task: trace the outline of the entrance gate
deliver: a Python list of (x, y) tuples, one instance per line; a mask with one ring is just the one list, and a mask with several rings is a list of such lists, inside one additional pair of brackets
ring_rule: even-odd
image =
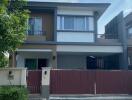
[(42, 76), (41, 78), (42, 74), (42, 70), (28, 70), (27, 79), (27, 86), (29, 93), (34, 94), (39, 94), (41, 91), (41, 80)]

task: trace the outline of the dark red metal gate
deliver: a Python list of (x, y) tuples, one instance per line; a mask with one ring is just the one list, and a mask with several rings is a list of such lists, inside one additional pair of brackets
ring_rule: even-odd
[(104, 70), (100, 71), (96, 71), (96, 81), (95, 79), (96, 83), (96, 93), (99, 94), (127, 94), (127, 90), (126, 85), (127, 87), (126, 83), (127, 85), (127, 73), (124, 71), (107, 71), (109, 70), (103, 71)]
[(51, 70), (50, 85), (50, 93), (53, 94), (94, 94), (94, 81), (95, 79), (93, 71), (75, 70)]
[(53, 94), (132, 94), (132, 71), (123, 71), (119, 70), (115, 71), (105, 70), (51, 70), (50, 85), (50, 93)]
[(33, 94), (37, 94), (41, 92), (41, 80), (42, 76), (41, 78), (42, 75), (42, 71), (40, 70), (28, 70), (27, 81), (27, 87), (29, 91), (29, 93)]

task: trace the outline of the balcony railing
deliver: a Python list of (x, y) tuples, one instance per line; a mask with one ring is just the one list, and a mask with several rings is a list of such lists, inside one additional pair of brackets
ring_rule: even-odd
[(28, 30), (27, 33), (28, 36), (42, 36), (46, 35), (46, 31), (36, 31)]
[(118, 35), (116, 34), (97, 34), (97, 38), (102, 39), (118, 39)]
[(128, 34), (127, 37), (128, 39), (132, 39), (132, 34)]

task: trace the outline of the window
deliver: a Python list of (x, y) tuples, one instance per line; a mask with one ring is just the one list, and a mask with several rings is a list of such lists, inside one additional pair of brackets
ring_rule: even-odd
[(57, 29), (60, 30), (77, 31), (94, 31), (94, 21), (93, 17), (83, 16), (58, 16), (57, 19)]
[(131, 27), (129, 28), (128, 29), (128, 37), (132, 37), (132, 27)]
[(28, 19), (30, 20), (28, 21), (29, 25), (28, 35), (42, 35), (42, 18), (38, 17), (33, 17)]
[(73, 17), (67, 16), (64, 18), (64, 29), (67, 30), (73, 30), (74, 26), (74, 22), (73, 19), (74, 21)]
[(74, 20), (75, 25), (74, 23), (74, 29), (78, 31), (82, 31), (85, 30), (85, 17), (75, 17)]

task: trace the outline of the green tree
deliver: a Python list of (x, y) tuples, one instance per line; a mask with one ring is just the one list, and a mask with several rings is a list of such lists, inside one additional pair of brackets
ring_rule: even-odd
[[(27, 22), (29, 15), (29, 11), (25, 9), (24, 10), (24, 6), (26, 6), (26, 1), (24, 0), (0, 0), (0, 65), (1, 63), (0, 67), (4, 67), (5, 65), (6, 61), (5, 60), (4, 53), (9, 52), (14, 52), (14, 50), (20, 46), (23, 42), (25, 38), (25, 34), (28, 26), (27, 27)], [(3, 65), (4, 63), (4, 66)]]

